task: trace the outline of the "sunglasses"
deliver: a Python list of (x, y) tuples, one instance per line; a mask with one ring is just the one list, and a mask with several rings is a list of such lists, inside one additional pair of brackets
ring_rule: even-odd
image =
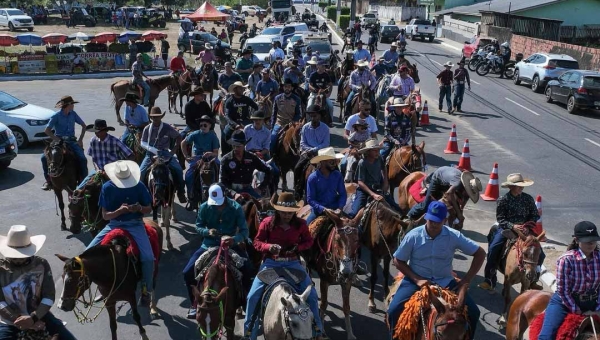
[(208, 124), (199, 124), (199, 127), (202, 128), (206, 127), (210, 127), (210, 125)]

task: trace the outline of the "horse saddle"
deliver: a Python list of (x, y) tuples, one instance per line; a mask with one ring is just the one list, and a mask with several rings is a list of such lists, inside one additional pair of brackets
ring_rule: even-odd
[(128, 90), (131, 92), (137, 93), (140, 99), (144, 97), (144, 89), (141, 85), (130, 80)]
[(274, 282), (280, 278), (284, 278), (288, 282), (292, 283), (296, 285), (304, 281), (306, 277), (307, 273), (303, 271), (292, 268), (283, 268), (278, 267), (274, 268), (269, 268), (262, 271), (257, 274), (257, 277), (264, 283), (268, 285), (272, 284)]
[[(124, 247), (128, 256), (135, 262), (136, 262), (140, 254), (139, 248), (134, 238), (127, 230), (119, 228), (115, 228), (108, 233), (103, 239), (100, 244), (103, 245), (118, 245)], [(155, 266), (157, 266), (160, 255), (159, 237), (157, 231), (151, 226), (145, 223), (144, 222), (144, 227), (150, 241), (151, 246), (155, 259)]]
[(420, 203), (424, 201), (426, 197), (426, 194), (421, 194), (421, 192), (423, 188), (423, 182), (426, 177), (425, 176), (413, 183), (409, 189), (409, 192), (414, 200), (418, 203)]
[[(558, 329), (557, 334), (555, 339), (568, 340), (573, 340), (578, 339), (586, 333), (592, 333), (594, 329), (600, 329), (600, 317), (596, 316), (589, 316), (572, 313), (568, 313), (564, 320)], [(545, 311), (536, 316), (531, 323), (529, 327), (529, 339), (537, 340), (543, 324), (545, 316)], [(596, 325), (592, 328), (592, 322)]]

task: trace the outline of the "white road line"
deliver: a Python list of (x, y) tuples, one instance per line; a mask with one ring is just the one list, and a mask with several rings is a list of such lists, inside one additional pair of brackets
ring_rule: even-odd
[(587, 138), (585, 138), (585, 140), (599, 147), (600, 147), (600, 143), (598, 143), (594, 141)]
[(443, 66), (444, 65), (432, 59), (430, 59), (431, 61), (439, 65), (439, 66)]
[(447, 43), (441, 42), (441, 45), (445, 46), (449, 48), (451, 48), (458, 51), (462, 52), (462, 49), (454, 46)]
[(540, 116), (540, 114), (514, 101), (510, 99), (505, 97), (506, 100), (513, 103), (514, 104), (534, 114), (538, 116)]
[(476, 84), (480, 85), (482, 84), (477, 82), (477, 81), (472, 80), (470, 81)]

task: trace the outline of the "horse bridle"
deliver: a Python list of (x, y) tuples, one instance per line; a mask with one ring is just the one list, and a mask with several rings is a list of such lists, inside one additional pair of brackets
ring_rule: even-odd
[(303, 308), (299, 308), (294, 310), (290, 310), (286, 305), (283, 309), (284, 331), (285, 336), (284, 339), (287, 340), (288, 338), (288, 333), (292, 340), (311, 340), (313, 337), (307, 338), (303, 338), (295, 337), (291, 331), (290, 320), (290, 315), (298, 315), (299, 318), (304, 321), (308, 318), (310, 309), (309, 307)]
[[(523, 264), (527, 264), (537, 266), (538, 262), (536, 261), (528, 260), (524, 258), (524, 252), (522, 248), (516, 244), (515, 246), (517, 254), (518, 267), (521, 272), (525, 271), (525, 265)], [(524, 244), (522, 245), (526, 246), (525, 249), (532, 247), (537, 248), (541, 248), (541, 245), (538, 243), (531, 243), (530, 245)], [(517, 242), (518, 243), (520, 242), (525, 243), (525, 241), (519, 239)]]
[[(219, 301), (218, 305), (206, 307), (197, 306), (197, 310), (201, 310), (207, 312), (217, 309), (219, 309), (219, 313), (220, 317), (218, 326), (214, 332), (210, 332), (210, 329), (206, 330), (203, 329), (199, 323), (198, 326), (198, 330), (204, 338), (211, 338), (215, 336), (220, 332), (224, 325), (224, 309), (223, 302)], [(209, 296), (215, 298), (218, 294), (218, 292), (214, 290), (209, 288), (205, 288), (201, 295), (203, 297)]]
[[(156, 200), (156, 192), (157, 192), (156, 188), (159, 187), (165, 187), (168, 195), (171, 190), (171, 182), (169, 178), (170, 170), (166, 162), (162, 163), (164, 162), (158, 161), (160, 162), (156, 164), (150, 169), (151, 173), (153, 172), (157, 165), (158, 166), (164, 166), (166, 167), (167, 179), (167, 183), (163, 183), (162, 181), (157, 179), (157, 177), (153, 177), (153, 182), (152, 180), (153, 185), (151, 187), (151, 191), (153, 202), (153, 206), (157, 206), (158, 202)], [(163, 205), (165, 205), (169, 203), (169, 201), (168, 197), (163, 197), (163, 201), (164, 199)]]
[[(48, 175), (51, 177), (60, 177), (66, 168), (66, 161), (65, 152), (64, 146), (60, 143), (50, 147), (50, 155), (55, 150), (60, 151), (61, 155), (60, 164), (59, 162), (58, 167), (52, 159), (48, 163)], [(49, 158), (51, 157), (46, 157)]]
[[(346, 279), (342, 278), (339, 273), (338, 269), (337, 260), (345, 263), (352, 262), (353, 264), (353, 271), (349, 277), (352, 277), (356, 272), (358, 268), (358, 250), (352, 257), (348, 257), (346, 260), (337, 258), (333, 251), (324, 251), (319, 242), (319, 247), (321, 248), (321, 252), (325, 254), (326, 266), (332, 276), (335, 277), (338, 282), (346, 281)], [(351, 234), (355, 232), (358, 232), (358, 228), (349, 226), (345, 226), (343, 227), (334, 227), (334, 230), (330, 231), (333, 233), (338, 233)], [(331, 235), (332, 239), (336, 236), (332, 236)]]
[[(442, 333), (437, 331), (437, 328), (441, 326), (446, 326), (444, 325), (452, 324), (458, 322), (454, 319), (450, 319), (452, 320), (447, 320), (446, 322), (434, 323), (433, 327), (434, 335), (433, 333), (434, 339), (441, 339), (441, 338), (443, 334)], [(423, 333), (425, 340), (429, 340), (428, 334), (428, 330), (429, 330), (426, 324), (422, 305), (419, 309), (421, 322), (423, 329)], [(465, 328), (467, 332), (470, 327), (470, 326), (467, 320), (465, 318), (464, 324), (465, 322)], [(440, 287), (436, 285), (435, 287), (440, 293), (441, 295), (441, 287)]]
[[(101, 213), (102, 209), (98, 209), (95, 219), (91, 222), (90, 221), (91, 216), (90, 215), (91, 211), (89, 201), (90, 195), (85, 193), (85, 190), (81, 190), (77, 195), (72, 195), (69, 200), (71, 204), (78, 204), (81, 199), (84, 203), (83, 211), (81, 213), (82, 221), (85, 226), (90, 229), (95, 229), (96, 226), (103, 221)], [(75, 218), (70, 209), (69, 210), (69, 218)], [(83, 194), (83, 196), (79, 196), (79, 194)]]

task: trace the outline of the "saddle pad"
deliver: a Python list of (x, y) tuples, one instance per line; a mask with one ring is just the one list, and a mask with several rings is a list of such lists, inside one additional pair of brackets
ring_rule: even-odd
[(287, 282), (292, 282), (297, 285), (304, 280), (307, 274), (306, 272), (291, 268), (268, 268), (258, 273), (257, 276), (263, 283), (267, 284), (271, 284), (280, 278), (284, 278)]
[(424, 201), (426, 197), (426, 195), (421, 195), (420, 193), (422, 189), (422, 183), (425, 178), (426, 177), (423, 177), (417, 181), (409, 188), (409, 192), (413, 198), (417, 203), (420, 203)]
[[(115, 228), (106, 235), (101, 242), (101, 245), (111, 245), (113, 241), (119, 238), (126, 238), (128, 241), (128, 246), (126, 251), (129, 256), (139, 257), (139, 248), (132, 235), (126, 230), (118, 228)], [(160, 257), (160, 253), (161, 249), (159, 247), (158, 233), (153, 227), (147, 224), (144, 224), (145, 229), (150, 241), (151, 247), (154, 255), (155, 261), (155, 267), (158, 263), (158, 258)]]
[[(586, 316), (577, 314), (569, 313), (559, 328), (557, 333), (556, 340), (574, 340), (576, 337), (582, 322), (586, 319)], [(533, 320), (529, 327), (529, 340), (537, 340), (543, 324), (545, 313), (542, 313), (537, 316)], [(594, 316), (596, 323), (600, 323), (600, 317)]]

